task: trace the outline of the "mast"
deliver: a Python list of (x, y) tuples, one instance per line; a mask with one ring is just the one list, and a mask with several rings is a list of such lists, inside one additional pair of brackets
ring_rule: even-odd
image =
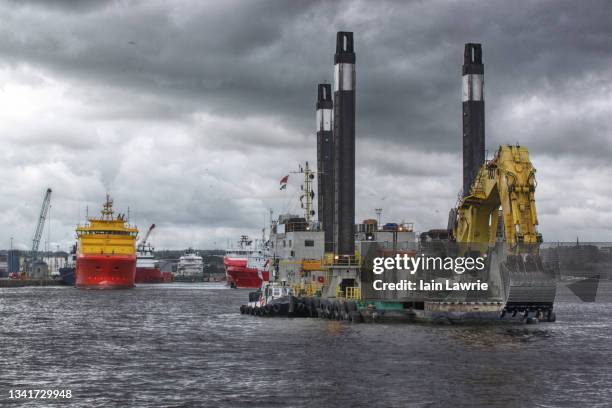
[(103, 220), (112, 220), (114, 212), (112, 208), (113, 204), (113, 200), (111, 199), (109, 194), (107, 194), (106, 197), (106, 201), (103, 206), (103, 210), (101, 211)]
[(310, 225), (312, 217), (315, 213), (313, 209), (313, 201), (315, 193), (312, 188), (313, 181), (315, 177), (315, 173), (309, 168), (309, 163), (305, 161), (305, 166), (302, 168), (301, 166), (299, 173), (302, 173), (304, 176), (304, 184), (302, 185), (302, 189), (303, 193), (300, 197), (301, 206), (304, 210), (304, 213), (307, 224)]

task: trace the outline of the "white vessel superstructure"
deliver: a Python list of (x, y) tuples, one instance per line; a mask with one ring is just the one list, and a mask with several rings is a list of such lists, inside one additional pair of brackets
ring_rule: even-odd
[(203, 258), (197, 252), (192, 249), (188, 249), (185, 254), (180, 257), (177, 268), (177, 276), (191, 277), (201, 275), (203, 272)]

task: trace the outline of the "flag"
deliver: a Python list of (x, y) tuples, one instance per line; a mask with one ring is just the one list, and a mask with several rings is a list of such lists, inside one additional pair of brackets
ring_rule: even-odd
[(285, 175), (280, 181), (281, 187), (280, 185), (280, 190), (286, 189), (288, 181), (289, 175)]

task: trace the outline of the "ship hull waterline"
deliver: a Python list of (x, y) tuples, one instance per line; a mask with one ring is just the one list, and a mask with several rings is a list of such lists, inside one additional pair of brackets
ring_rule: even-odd
[(136, 267), (135, 283), (160, 283), (164, 282), (164, 278), (160, 269), (152, 267)]
[(131, 255), (98, 255), (82, 254), (77, 257), (76, 270), (76, 280), (75, 285), (77, 288), (90, 289), (130, 289), (135, 286), (136, 264), (136, 257)]
[(244, 265), (238, 265), (234, 264), (230, 265), (226, 264), (225, 266), (227, 282), (231, 287), (240, 288), (260, 288), (263, 281), (269, 281), (269, 271), (261, 271), (261, 278), (258, 270), (254, 268), (248, 268)]

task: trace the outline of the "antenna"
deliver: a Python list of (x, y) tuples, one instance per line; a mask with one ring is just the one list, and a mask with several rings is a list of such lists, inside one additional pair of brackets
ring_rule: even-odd
[[(304, 183), (301, 187), (301, 190), (305, 193), (300, 196), (301, 207), (304, 209), (307, 224), (311, 224), (312, 217), (315, 213), (313, 206), (314, 192), (312, 188), (312, 184), (315, 177), (316, 172), (312, 171), (309, 167), (309, 163), (305, 161), (305, 166), (303, 167), (299, 165), (299, 172), (291, 172), (294, 173), (299, 173), (304, 175)], [(305, 202), (303, 201), (305, 198)]]
[(272, 237), (272, 233), (274, 224), (273, 217), (273, 210), (271, 207), (269, 210), (270, 223), (269, 238), (270, 240)]
[(381, 218), (383, 210), (382, 208), (375, 208), (375, 212), (377, 217), (378, 228), (380, 228), (381, 222)]

